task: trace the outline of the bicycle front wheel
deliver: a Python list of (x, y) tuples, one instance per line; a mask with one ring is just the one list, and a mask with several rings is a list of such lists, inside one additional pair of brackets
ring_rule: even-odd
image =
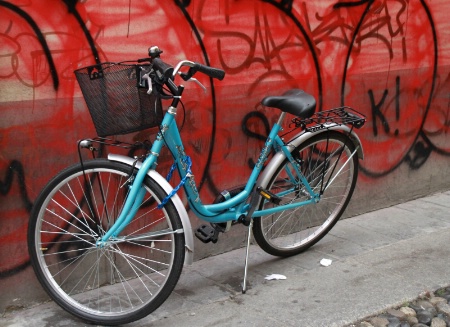
[(87, 322), (99, 324), (114, 325), (127, 323), (144, 317), (160, 306), (170, 294), (177, 282), (184, 262), (185, 241), (179, 214), (170, 200), (162, 210), (155, 207), (167, 195), (158, 184), (148, 176), (144, 181), (145, 197), (134, 218), (118, 237), (100, 247), (95, 244), (107, 231), (117, 218), (128, 195), (135, 171), (130, 166), (102, 159), (84, 162), (84, 169), (79, 163), (59, 173), (43, 190), (36, 201), (31, 214), (28, 235), (28, 242), (31, 262), (38, 279), (51, 298), (64, 309)]
[[(339, 219), (346, 208), (354, 190), (357, 178), (358, 166), (358, 157), (352, 141), (344, 134), (333, 131), (329, 131), (314, 136), (296, 148), (292, 153), (301, 172), (314, 193), (319, 194), (323, 191), (318, 202), (261, 217), (255, 218), (253, 227), (254, 237), (260, 247), (268, 253), (278, 256), (289, 256), (297, 254), (309, 248), (326, 235)], [(278, 168), (270, 180), (267, 189), (281, 198), (280, 205), (306, 201), (311, 199), (310, 194), (287, 158)], [(276, 205), (263, 200), (259, 209), (266, 209)]]

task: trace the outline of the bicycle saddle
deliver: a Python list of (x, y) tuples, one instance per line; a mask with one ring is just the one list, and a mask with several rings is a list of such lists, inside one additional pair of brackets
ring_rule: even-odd
[(293, 89), (286, 92), (281, 96), (269, 96), (264, 98), (261, 103), (265, 106), (270, 107), (276, 108), (288, 113), (292, 114), (301, 118), (308, 118), (312, 116), (315, 110), (316, 104), (315, 98), (311, 95), (299, 89)]

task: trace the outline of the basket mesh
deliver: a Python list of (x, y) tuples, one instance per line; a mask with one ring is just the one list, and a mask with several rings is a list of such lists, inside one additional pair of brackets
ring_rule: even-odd
[(75, 71), (75, 74), (86, 102), (96, 130), (99, 136), (107, 136), (121, 134), (125, 134), (157, 126), (162, 122), (162, 111), (161, 100), (152, 94), (150, 95), (146, 94), (147, 89), (138, 86), (139, 72), (142, 66), (136, 65), (109, 63), (104, 63), (96, 65), (82, 68)]

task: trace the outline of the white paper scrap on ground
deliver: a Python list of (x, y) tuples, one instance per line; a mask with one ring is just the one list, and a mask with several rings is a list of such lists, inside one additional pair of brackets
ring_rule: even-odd
[(270, 274), (272, 275), (268, 275), (264, 278), (267, 280), (283, 280), (287, 279), (287, 277), (283, 275), (279, 274)]
[(320, 263), (323, 266), (327, 267), (331, 265), (332, 261), (331, 259), (325, 259), (325, 258), (321, 260)]

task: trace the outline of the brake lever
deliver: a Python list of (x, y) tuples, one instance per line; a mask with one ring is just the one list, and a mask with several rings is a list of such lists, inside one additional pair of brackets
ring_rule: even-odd
[(148, 87), (148, 89), (147, 94), (151, 94), (153, 90), (152, 85), (152, 80), (150, 76), (150, 72), (147, 73), (142, 76), (143, 79), (147, 79)]
[(203, 89), (205, 94), (207, 93), (207, 90), (205, 86), (195, 78), (193, 77), (192, 77), (187, 81), (191, 81), (196, 83)]

